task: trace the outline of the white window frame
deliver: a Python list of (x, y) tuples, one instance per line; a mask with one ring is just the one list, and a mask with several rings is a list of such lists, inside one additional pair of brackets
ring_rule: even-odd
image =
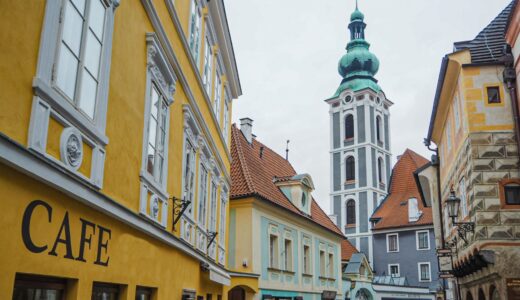
[[(188, 21), (188, 26), (189, 30), (188, 37), (188, 44), (192, 57), (195, 61), (195, 65), (199, 68), (200, 51), (202, 24), (202, 17), (201, 6), (198, 0), (192, 0), (190, 7), (190, 13)], [(194, 33), (194, 28), (196, 30)], [(195, 24), (192, 23), (195, 21)], [(195, 20), (192, 19), (195, 18)]]
[(220, 115), (222, 103), (222, 91), (223, 87), (222, 80), (222, 72), (217, 67), (215, 74), (214, 95), (213, 107), (213, 111), (216, 117), (217, 125), (218, 123), (220, 127)]
[[(292, 239), (285, 238), (284, 241), (284, 250), (283, 248), (284, 256), (284, 270), (287, 271), (293, 271), (294, 269), (293, 247), (293, 243)], [(287, 252), (287, 242), (289, 245), (289, 252)]]
[[(432, 281), (431, 270), (431, 263), (429, 262), (419, 262), (417, 263), (418, 269), (418, 281), (421, 282), (430, 282)], [(421, 277), (421, 265), (428, 265), (428, 271), (429, 277), (427, 280), (423, 280)]]
[[(197, 214), (197, 223), (201, 228), (206, 229), (207, 223), (207, 212), (209, 189), (208, 190), (209, 184), (209, 177), (210, 171), (207, 166), (203, 161), (203, 159), (199, 159), (199, 178), (198, 197)], [(203, 178), (203, 169), (206, 174), (206, 178)], [(205, 189), (202, 188), (204, 183), (205, 185)], [(202, 211), (205, 213), (201, 216)]]
[[(196, 154), (197, 156), (197, 151), (195, 147), (192, 143), (189, 138), (185, 138), (185, 144), (183, 152), (183, 173), (182, 182), (182, 200), (190, 200), (190, 205), (186, 210), (186, 214), (183, 215), (190, 218), (193, 218), (193, 208), (195, 204), (195, 196), (197, 188), (196, 167), (197, 163)], [(187, 175), (190, 176), (191, 174), (190, 186), (187, 186), (187, 180), (186, 176), (187, 168), (189, 168), (191, 172)], [(190, 161), (187, 160), (187, 152), (189, 146), (192, 152), (190, 156)]]
[(222, 129), (226, 146), (227, 144), (229, 148), (229, 124), (230, 122), (229, 117), (229, 113), (230, 115), (229, 109), (231, 102), (228, 90), (226, 87), (224, 95), (223, 120), (223, 122)]
[[(269, 241), (269, 268), (278, 269), (279, 269), (279, 237), (277, 234), (269, 233), (268, 239)], [(273, 244), (271, 240), (274, 237), (276, 244)]]
[[(210, 39), (206, 33), (204, 40), (205, 41), (204, 48), (204, 54), (203, 77), (203, 83), (206, 93), (211, 100), (213, 73), (214, 57), (212, 49), (212, 45)], [(208, 31), (208, 27), (206, 24), (206, 32)]]
[(320, 264), (319, 262), (320, 268), (320, 276), (322, 277), (326, 277), (327, 270), (326, 265), (326, 253), (325, 251), (320, 249), (319, 252), (319, 256)]
[[(416, 231), (416, 248), (419, 252), (420, 251), (430, 250), (430, 241), (429, 230), (418, 230), (420, 231)], [(419, 235), (422, 233), (426, 233), (427, 237), (427, 248), (420, 248), (420, 242)]]
[[(146, 89), (145, 114), (143, 136), (142, 161), (140, 176), (148, 184), (154, 187), (163, 197), (166, 196), (166, 187), (168, 170), (168, 158), (170, 110), (169, 108), (174, 102), (173, 96), (175, 92), (175, 85), (177, 80), (174, 74), (173, 68), (170, 66), (165, 57), (164, 51), (161, 47), (155, 34), (147, 33), (146, 38), (148, 53), (147, 78)], [(151, 91), (155, 86), (159, 93), (163, 96), (166, 103), (165, 139), (164, 144), (162, 174), (155, 174), (153, 176), (147, 172), (147, 158), (149, 134), (149, 127), (151, 115)], [(155, 177), (159, 175), (159, 180)]]
[[(148, 54), (146, 84), (146, 98), (145, 103), (142, 148), (142, 160), (140, 174), (141, 187), (140, 198), (140, 213), (166, 228), (168, 213), (168, 200), (169, 196), (166, 190), (167, 177), (168, 171), (168, 155), (169, 135), (170, 107), (174, 101), (175, 86), (177, 79), (174, 74), (173, 69), (165, 57), (164, 51), (158, 41), (157, 36), (153, 33), (146, 33), (146, 41)], [(164, 129), (165, 129), (162, 172), (159, 176), (160, 180), (148, 173), (147, 168), (147, 153), (149, 137), (149, 127), (151, 115), (151, 91), (155, 87), (162, 96), (166, 106), (165, 121)], [(157, 200), (161, 206), (160, 210), (162, 213), (160, 217), (151, 215), (151, 207), (155, 205)]]
[[(46, 154), (46, 144), (48, 133), (48, 124), (51, 116), (55, 116), (60, 122), (78, 130), (92, 148), (92, 163), (90, 177), (83, 176), (76, 170), (71, 170), (77, 175), (84, 178), (96, 188), (100, 189), (103, 185), (103, 179), (105, 155), (105, 147), (108, 143), (108, 138), (105, 134), (107, 112), (111, 54), (114, 23), (114, 16), (116, 9), (119, 5), (119, 0), (104, 0), (105, 12), (104, 29), (101, 41), (102, 46), (98, 68), (98, 82), (93, 119), (89, 118), (76, 107), (60, 90), (55, 83), (57, 73), (58, 51), (62, 42), (62, 23), (64, 19), (64, 8), (66, 1), (46, 1), (45, 10), (39, 47), (37, 69), (32, 83), (34, 94), (30, 125), (28, 135), (28, 147), (41, 154), (50, 161), (57, 162), (63, 166), (67, 167), (66, 163), (51, 159), (51, 156)], [(82, 28), (86, 27), (84, 21)]]
[(220, 197), (221, 201), (220, 206), (220, 210), (219, 231), (219, 244), (221, 247), (225, 249), (225, 241), (227, 224), (227, 201), (228, 203), (227, 195), (227, 191), (226, 187), (221, 189)]
[(209, 194), (210, 192), (209, 214), (209, 222), (208, 227), (210, 232), (216, 232), (217, 230), (217, 200), (219, 187), (218, 184), (215, 179), (215, 177), (213, 174), (213, 180), (211, 180)]
[[(327, 257), (328, 265), (327, 271), (329, 279), (330, 278), (334, 278), (334, 253), (330, 252), (329, 252)], [(331, 259), (332, 256), (332, 261)]]
[[(395, 253), (399, 252), (399, 233), (390, 233), (386, 234), (386, 241), (387, 249), (387, 253)], [(389, 238), (391, 236), (396, 236), (396, 238), (397, 250), (394, 251), (390, 251), (390, 247)]]
[[(388, 264), (388, 275), (392, 277), (400, 277), (400, 264), (396, 263), (392, 264)], [(397, 272), (396, 276), (392, 276), (391, 269), (392, 266), (397, 266), (398, 274)]]
[[(302, 258), (303, 274), (309, 275), (312, 274), (312, 249), (311, 245), (307, 244), (308, 243), (303, 243), (302, 250)], [(306, 255), (305, 251), (306, 247), (308, 250), (308, 254)]]

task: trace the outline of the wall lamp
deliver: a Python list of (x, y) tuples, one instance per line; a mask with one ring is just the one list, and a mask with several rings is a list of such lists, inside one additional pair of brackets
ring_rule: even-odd
[(453, 225), (457, 227), (457, 231), (460, 238), (464, 241), (467, 246), (468, 242), (465, 235), (469, 232), (474, 233), (475, 226), (475, 222), (456, 222), (458, 215), (460, 207), (461, 199), (456, 197), (455, 193), (452, 189), (448, 198), (446, 201), (446, 206), (448, 215), (452, 220)]

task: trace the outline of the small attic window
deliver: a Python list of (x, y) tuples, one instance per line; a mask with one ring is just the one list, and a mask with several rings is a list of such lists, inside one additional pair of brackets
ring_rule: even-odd
[(301, 203), (302, 207), (305, 207), (307, 203), (307, 196), (305, 192), (302, 192)]
[(414, 222), (418, 221), (422, 214), (423, 213), (419, 210), (418, 203), (418, 202), (416, 198), (410, 198), (408, 201), (408, 212), (409, 222)]

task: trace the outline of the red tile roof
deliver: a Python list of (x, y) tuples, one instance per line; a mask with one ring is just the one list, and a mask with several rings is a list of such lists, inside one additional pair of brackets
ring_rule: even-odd
[(349, 261), (351, 257), (354, 253), (358, 253), (357, 249), (346, 239), (344, 239), (341, 244), (341, 260), (344, 261)]
[[(402, 227), (424, 225), (429, 225), (433, 224), (432, 213), (431, 208), (425, 207), (416, 184), (413, 173), (419, 168), (427, 164), (429, 160), (407, 148), (394, 167), (392, 171), (389, 194), (372, 215), (371, 219), (379, 219), (372, 230), (377, 230)], [(408, 213), (408, 208), (407, 201), (411, 198), (416, 198), (418, 203), (419, 210), (423, 213), (417, 222), (409, 222)]]
[[(278, 206), (302, 217), (334, 233), (344, 237), (341, 231), (331, 220), (320, 207), (315, 200), (311, 201), (311, 215), (309, 216), (297, 208), (281, 191), (274, 183), (275, 178), (293, 176), (297, 174), (291, 164), (281, 156), (266, 146), (255, 139), (250, 145), (240, 130), (233, 123), (232, 130), (231, 155), (232, 159), (231, 168), (231, 200), (251, 196), (257, 196), (264, 200), (269, 201)], [(262, 158), (260, 158), (260, 149), (263, 148), (262, 153)]]

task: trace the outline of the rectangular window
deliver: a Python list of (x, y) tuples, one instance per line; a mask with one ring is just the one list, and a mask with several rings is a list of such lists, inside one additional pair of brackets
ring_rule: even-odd
[(184, 184), (183, 199), (191, 201), (191, 203), (187, 209), (187, 215), (191, 217), (193, 214), (193, 204), (195, 203), (194, 199), (195, 185), (195, 158), (196, 154), (194, 148), (188, 140), (186, 140), (186, 144), (184, 156), (185, 163), (183, 179)]
[(320, 276), (325, 277), (326, 273), (326, 271), (325, 252), (320, 250), (320, 256), (319, 254), (320, 260)]
[(387, 252), (398, 252), (399, 250), (399, 245), (398, 234), (387, 234)]
[(15, 284), (12, 299), (24, 299), (37, 300), (41, 299), (50, 300), (59, 300), (64, 299), (64, 296), (66, 288), (66, 280), (58, 278), (17, 274), (15, 278)]
[(400, 277), (400, 275), (399, 264), (390, 264), (388, 267), (388, 271), (390, 276), (393, 277)]
[(226, 91), (225, 94), (225, 98), (223, 116), (223, 133), (224, 139), (227, 145), (229, 146), (229, 102), (230, 102), (228, 93)]
[(269, 267), (277, 269), (279, 267), (278, 262), (278, 237), (275, 235), (270, 235), (269, 243), (270, 249), (270, 262)]
[(62, 11), (61, 28), (61, 36), (57, 59), (53, 76), (55, 84), (66, 97), (70, 101), (83, 113), (91, 119), (94, 119), (97, 101), (101, 59), (103, 51), (103, 39), (105, 28), (105, 17), (106, 9), (104, 1), (98, 0), (74, 1), (70, 0), (66, 2)]
[(214, 112), (216, 116), (217, 122), (218, 123), (220, 123), (221, 95), (222, 91), (222, 86), (221, 77), (218, 71), (216, 74), (215, 84), (214, 101)]
[(429, 240), (429, 232), (427, 231), (418, 231), (416, 232), (417, 246), (417, 250), (426, 250), (430, 249)]
[[(206, 92), (211, 99), (212, 71), (213, 73), (213, 56), (211, 50), (211, 44), (208, 38), (206, 36), (205, 41), (204, 61), (203, 78), (203, 82)], [(206, 33), (207, 31), (207, 26), (206, 28)]]
[(459, 130), (460, 126), (460, 116), (459, 105), (460, 107), (459, 98), (456, 91), (455, 94), (453, 104), (453, 113), (455, 121), (455, 132), (457, 132)]
[(430, 263), (428, 262), (424, 263), (418, 263), (419, 275), (419, 281), (431, 281)]
[(504, 193), (505, 201), (506, 205), (520, 205), (520, 184), (512, 183), (508, 183), (510, 184), (505, 184), (503, 188), (504, 189)]
[(207, 189), (208, 173), (205, 167), (201, 164), (200, 167), (200, 186), (199, 190), (200, 196), (199, 194), (198, 216), (198, 222), (200, 226), (205, 227), (206, 225), (206, 221), (207, 199)]
[(285, 266), (284, 270), (291, 271), (293, 270), (292, 251), (292, 241), (287, 239), (284, 242), (284, 260)]
[(216, 231), (217, 221), (217, 186), (213, 181), (211, 184), (210, 205), (210, 220), (209, 229), (212, 233)]
[(195, 61), (197, 66), (199, 65), (199, 59), (201, 27), (201, 17), (198, 5), (197, 0), (192, 0), (190, 16), (190, 21), (189, 32), (190, 30), (189, 39), (189, 46), (192, 55)]
[(329, 253), (328, 258), (328, 270), (329, 278), (334, 278), (334, 255), (331, 253)]
[(304, 274), (309, 274), (311, 273), (310, 268), (311, 263), (310, 260), (310, 248), (308, 245), (304, 245), (303, 248), (303, 266)]
[(151, 288), (144, 287), (138, 286), (136, 289), (136, 300), (150, 300), (152, 299), (152, 295), (153, 289)]
[(219, 245), (224, 248), (225, 248), (225, 242), (226, 226), (226, 222), (227, 202), (227, 195), (225, 192), (221, 192), (220, 216), (219, 231)]
[(94, 282), (93, 287), (92, 296), (91, 300), (114, 300), (119, 299), (120, 287), (117, 285), (102, 283)]
[(460, 180), (459, 185), (459, 190), (458, 192), (460, 196), (461, 201), (460, 205), (461, 217), (464, 218), (468, 215), (468, 205), (466, 192), (465, 181), (464, 177)]
[(501, 103), (500, 93), (500, 89), (499, 86), (491, 86), (486, 88), (487, 90), (487, 100), (489, 104), (496, 104)]
[(148, 131), (148, 139), (146, 159), (147, 159), (146, 166), (146, 171), (152, 176), (156, 183), (163, 184), (163, 171), (165, 171), (165, 166), (166, 162), (165, 155), (166, 139), (168, 110), (168, 106), (164, 96), (159, 91), (156, 85), (152, 84), (150, 100)]

